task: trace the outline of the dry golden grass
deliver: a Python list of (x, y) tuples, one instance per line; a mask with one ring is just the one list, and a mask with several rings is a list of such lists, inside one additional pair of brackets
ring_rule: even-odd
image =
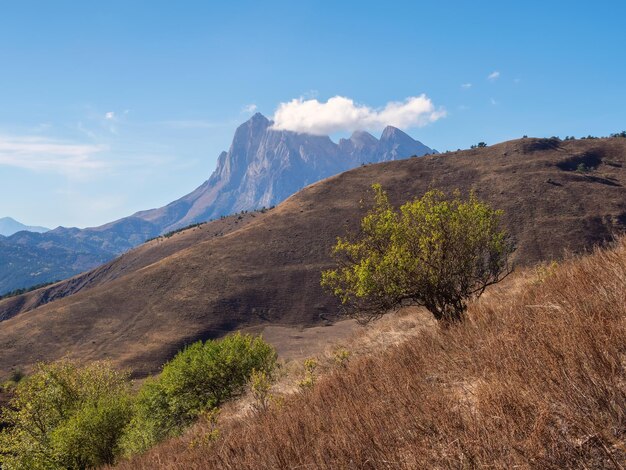
[[(269, 412), (221, 422), (219, 439), (190, 446), (190, 437), (171, 440), (119, 466), (126, 469), (170, 468), (175, 469), (274, 469), (559, 468), (623, 468), (626, 464), (626, 239), (620, 240), (614, 248), (562, 264), (552, 272), (543, 272), (540, 281), (492, 289), (484, 300), (470, 307), (468, 322), (448, 329), (426, 328), (378, 352), (351, 359), (347, 366), (328, 371), (311, 390), (293, 395)], [(201, 436), (204, 431), (200, 424), (194, 431)]]

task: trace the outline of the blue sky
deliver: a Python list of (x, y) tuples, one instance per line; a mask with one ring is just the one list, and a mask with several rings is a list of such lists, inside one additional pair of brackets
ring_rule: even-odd
[[(0, 216), (11, 216), (25, 223), (50, 226), (93, 226), (145, 209), (163, 205), (193, 190), (211, 174), (220, 151), (228, 148), (235, 127), (248, 118), (253, 108), (271, 118), (282, 103), (316, 101), (322, 106), (336, 95), (353, 101), (354, 107), (378, 117), (387, 104), (425, 95), (436, 117), (403, 123), (407, 133), (438, 150), (465, 148), (479, 141), (493, 143), (522, 136), (604, 135), (626, 129), (626, 63), (624, 59), (626, 2), (504, 1), (444, 2), (291, 1), (287, 2), (131, 1), (86, 2), (57, 0), (53, 2), (21, 0), (0, 2)], [(350, 123), (333, 134), (349, 133)]]

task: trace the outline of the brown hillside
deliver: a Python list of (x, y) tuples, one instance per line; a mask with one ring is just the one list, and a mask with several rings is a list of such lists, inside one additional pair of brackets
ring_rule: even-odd
[[(321, 373), (312, 389), (282, 397), (281, 405), (264, 412), (234, 413), (226, 406), (217, 424), (219, 435), (211, 441), (206, 437), (215, 429), (202, 420), (184, 435), (164, 442), (146, 453), (120, 463), (117, 468), (132, 470), (154, 469), (362, 469), (623, 469), (626, 465), (626, 302), (626, 239), (622, 238), (612, 250), (598, 250), (592, 255), (569, 261), (555, 268), (496, 286), (468, 309), (468, 321), (451, 328), (418, 328), (400, 344), (378, 347), (366, 354), (355, 354), (342, 364)], [(418, 311), (397, 319), (395, 328), (410, 334), (409, 321), (421, 321)]]
[[(304, 189), (270, 212), (250, 217), (246, 225), (217, 237), (209, 224), (185, 237), (198, 237), (188, 244), (172, 239), (135, 250), (99, 270), (116, 269), (115, 274), (98, 276), (83, 289), (71, 289), (67, 283), (55, 287), (74, 294), (4, 320), (0, 334), (0, 370), (5, 372), (14, 367), (25, 367), (39, 359), (54, 359), (64, 355), (86, 359), (108, 358), (141, 374), (154, 371), (187, 341), (221, 335), (231, 330), (264, 323), (300, 325), (317, 325), (337, 311), (335, 301), (319, 287), (319, 271), (329, 265), (329, 251), (337, 235), (356, 225), (362, 213), (359, 204), (373, 182), (380, 182), (389, 192), (392, 201), (398, 203), (421, 194), (431, 187), (449, 190), (458, 187), (465, 191), (475, 188), (479, 196), (506, 212), (505, 222), (519, 244), (515, 259), (523, 264), (562, 256), (564, 250), (579, 251), (608, 239), (613, 231), (622, 230), (626, 221), (626, 138), (558, 142), (546, 139), (521, 139), (486, 148), (365, 166), (328, 179)], [(15, 303), (31, 301), (30, 308), (36, 305), (35, 295), (46, 295), (40, 292), (10, 301)]]
[(50, 286), (0, 301), (0, 321), (6, 320), (19, 313), (28, 311), (53, 301), (116, 279), (131, 272), (136, 271), (199, 242), (222, 236), (236, 230), (240, 229), (260, 214), (256, 212), (246, 212), (213, 221), (181, 231), (170, 236), (160, 236), (147, 242), (110, 262), (91, 270)]

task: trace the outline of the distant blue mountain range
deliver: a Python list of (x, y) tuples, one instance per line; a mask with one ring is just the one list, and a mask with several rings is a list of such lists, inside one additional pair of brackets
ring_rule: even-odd
[(27, 231), (39, 233), (43, 233), (49, 231), (50, 229), (44, 227), (34, 226), (27, 226), (10, 217), (4, 217), (0, 219), (0, 235), (5, 236), (9, 236), (21, 231)]

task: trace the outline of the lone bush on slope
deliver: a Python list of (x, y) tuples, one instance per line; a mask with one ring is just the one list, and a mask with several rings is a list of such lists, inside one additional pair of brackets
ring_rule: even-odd
[(511, 272), (509, 257), (514, 248), (505, 230), (501, 228), (501, 212), (478, 200), (473, 192), (463, 200), (457, 190), (450, 199), (442, 191), (430, 190), (423, 197), (406, 203), (396, 210), (390, 204), (387, 195), (379, 184), (374, 184), (375, 205), (362, 220), (360, 233), (354, 237), (339, 238), (333, 250), (338, 268), (322, 272), (321, 284), (339, 297), (349, 313), (364, 321), (368, 321), (404, 304), (424, 305), (438, 320), (448, 323), (462, 321), (469, 299), (479, 297), (488, 286), (498, 282)]

